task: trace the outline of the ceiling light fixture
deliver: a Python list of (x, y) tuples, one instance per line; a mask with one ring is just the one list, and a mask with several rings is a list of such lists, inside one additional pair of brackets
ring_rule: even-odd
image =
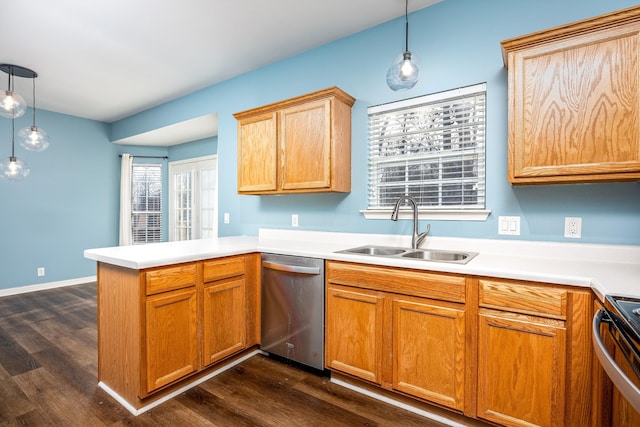
[(409, 51), (408, 44), (409, 35), (408, 34), (409, 30), (408, 17), (408, 0), (405, 0), (405, 50), (399, 55), (396, 58), (387, 72), (387, 83), (390, 88), (395, 91), (407, 89), (411, 89), (416, 83), (419, 76), (419, 69), (417, 65), (417, 58), (415, 54)]
[(15, 118), (11, 118), (12, 122), (12, 149), (10, 158), (5, 158), (0, 161), (0, 177), (9, 181), (17, 181), (23, 179), (29, 174), (30, 170), (26, 163), (22, 160), (16, 157), (15, 156), (15, 143), (14, 139), (15, 125)]
[(44, 151), (50, 144), (50, 140), (48, 134), (42, 129), (36, 126), (36, 99), (35, 80), (38, 76), (36, 72), (27, 68), (10, 64), (0, 64), (0, 70), (8, 74), (8, 87), (6, 91), (0, 91), (0, 116), (6, 117), (12, 119), (11, 152), (11, 157), (0, 160), (0, 177), (6, 180), (13, 181), (21, 180), (29, 174), (30, 170), (25, 162), (15, 156), (15, 119), (20, 117), (25, 114), (27, 105), (23, 97), (18, 94), (14, 89), (15, 77), (31, 78), (33, 82), (33, 116), (32, 125), (21, 129), (18, 134), (18, 139), (21, 146), (30, 151)]

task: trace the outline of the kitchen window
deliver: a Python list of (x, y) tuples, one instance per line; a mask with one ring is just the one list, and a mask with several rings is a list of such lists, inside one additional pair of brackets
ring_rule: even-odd
[(140, 244), (154, 242), (160, 242), (162, 238), (161, 234), (162, 214), (161, 210), (162, 190), (162, 164), (136, 164), (134, 163), (132, 167), (132, 177), (131, 198), (132, 202), (131, 211), (131, 223), (133, 242), (135, 244)]
[(485, 171), (486, 83), (375, 106), (368, 108), (369, 128), (368, 209), (363, 212), (367, 218), (388, 218), (398, 198), (405, 195), (411, 196), (418, 203), (421, 219), (452, 219), (485, 220), (489, 212), (485, 208)]

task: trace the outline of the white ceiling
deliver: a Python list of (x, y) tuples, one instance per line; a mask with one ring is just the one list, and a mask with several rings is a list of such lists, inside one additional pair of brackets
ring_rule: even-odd
[[(112, 122), (211, 85), (404, 15), (405, 0), (181, 0), (15, 0), (3, 2), (0, 34), (4, 42), (0, 51), (0, 62), (29, 67), (38, 73), (36, 84), (38, 108), (106, 122)], [(15, 88), (31, 105), (31, 79), (15, 78)], [(409, 13), (433, 4), (441, 0), (409, 0)], [(6, 87), (6, 75), (0, 72), (0, 88)]]

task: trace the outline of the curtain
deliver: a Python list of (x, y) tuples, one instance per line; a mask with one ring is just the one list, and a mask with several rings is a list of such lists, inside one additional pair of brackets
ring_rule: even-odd
[(120, 217), (119, 244), (120, 246), (131, 245), (133, 241), (131, 221), (131, 190), (132, 184), (131, 180), (132, 174), (132, 165), (133, 159), (130, 154), (122, 153), (121, 172), (120, 195)]

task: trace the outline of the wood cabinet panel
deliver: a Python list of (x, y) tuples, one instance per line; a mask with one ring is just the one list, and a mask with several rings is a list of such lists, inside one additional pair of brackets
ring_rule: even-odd
[(146, 294), (151, 295), (159, 293), (192, 286), (196, 286), (197, 268), (197, 263), (189, 263), (168, 267), (161, 267), (148, 270), (145, 270)]
[(203, 309), (203, 365), (209, 365), (243, 349), (246, 345), (246, 315), (245, 282), (243, 277), (216, 282), (204, 288)]
[(552, 427), (565, 425), (565, 396), (566, 360), (567, 355), (565, 326), (563, 321), (481, 309), (479, 318), (478, 362), (478, 416), (487, 420), (509, 426), (530, 426), (535, 425)]
[(410, 295), (444, 300), (454, 302), (465, 302), (465, 277), (457, 275), (440, 273), (432, 273), (421, 270), (381, 267), (362, 264), (331, 262), (327, 264), (327, 274), (331, 279), (332, 283)]
[(465, 319), (464, 306), (456, 307), (445, 307), (433, 301), (397, 296), (393, 296), (393, 388), (400, 391), (449, 407), (462, 411), (464, 406), (465, 362)]
[(377, 384), (381, 384), (381, 370), (383, 343), (383, 296), (376, 292), (330, 285), (327, 290), (326, 307), (326, 327), (325, 360), (326, 366)]
[(244, 275), (245, 273), (245, 256), (232, 256), (218, 259), (203, 261), (203, 282), (206, 283), (219, 280)]
[(640, 6), (505, 41), (502, 44), (509, 72), (509, 181), (516, 184), (583, 182), (638, 180), (640, 176)]
[(145, 380), (145, 394), (170, 383), (199, 369), (198, 358), (199, 350), (196, 288), (189, 289), (160, 294), (147, 298), (145, 305), (145, 359), (146, 369), (141, 370)]
[(277, 190), (277, 176), (278, 172), (277, 165), (277, 114), (274, 112), (244, 119), (238, 121), (238, 192), (252, 192), (273, 191)]
[(490, 308), (496, 308), (537, 315), (551, 316), (562, 319), (566, 319), (567, 309), (567, 303), (568, 291), (562, 288), (546, 287), (542, 287), (529, 284), (521, 284), (508, 281), (481, 279), (479, 282), (479, 300), (480, 306)]
[(280, 144), (282, 155), (282, 189), (287, 190), (292, 190), (316, 188), (329, 188), (331, 183), (331, 114), (332, 102), (327, 99), (285, 109), (281, 113), (281, 123)]

